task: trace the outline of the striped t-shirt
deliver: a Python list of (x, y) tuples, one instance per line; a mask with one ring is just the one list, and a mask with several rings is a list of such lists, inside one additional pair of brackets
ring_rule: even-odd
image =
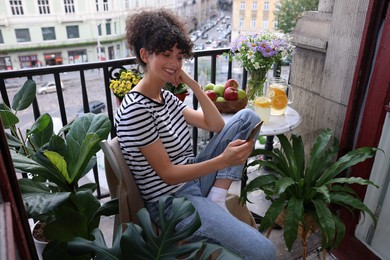
[(138, 186), (143, 199), (148, 202), (157, 201), (160, 196), (176, 192), (184, 183), (174, 185), (170, 185), (164, 182), (156, 173), (142, 154), (139, 148), (149, 145), (159, 139), (161, 140), (173, 164), (177, 165), (186, 164), (192, 161), (193, 157), (190, 134), (184, 117), (182, 113), (186, 106), (169, 91), (162, 90), (163, 104), (154, 101), (136, 91), (129, 92), (122, 101), (122, 105), (118, 108), (115, 120), (118, 139), (122, 152)]

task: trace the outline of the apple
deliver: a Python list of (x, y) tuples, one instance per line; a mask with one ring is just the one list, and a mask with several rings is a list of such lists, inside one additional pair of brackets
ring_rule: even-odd
[(216, 84), (213, 89), (217, 94), (219, 96), (223, 96), (225, 90), (225, 86), (221, 84)]
[(239, 86), (237, 81), (234, 79), (228, 79), (225, 84), (225, 88), (232, 87), (236, 89), (238, 89), (238, 85)]
[(225, 99), (222, 97), (218, 97), (216, 100), (216, 102), (225, 102)]
[(209, 83), (204, 86), (204, 91), (210, 90), (214, 90), (212, 89), (216, 86), (215, 85), (214, 83)]
[(205, 93), (212, 101), (216, 101), (218, 96), (216, 92), (213, 90), (206, 90)]
[(232, 87), (229, 87), (225, 89), (223, 96), (225, 99), (226, 100), (230, 101), (234, 101), (238, 100), (238, 90), (236, 88)]
[(238, 89), (238, 99), (241, 99), (239, 100), (246, 98), (247, 96), (246, 92), (242, 89)]

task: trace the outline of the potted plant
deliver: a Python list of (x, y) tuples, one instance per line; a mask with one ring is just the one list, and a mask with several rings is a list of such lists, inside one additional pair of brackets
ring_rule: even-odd
[(111, 80), (109, 86), (115, 96), (116, 96), (118, 105), (119, 105), (126, 93), (128, 93), (132, 88), (138, 84), (138, 83), (142, 78), (142, 74), (136, 69), (126, 70), (128, 69), (122, 69), (117, 73), (115, 78)]
[(65, 255), (65, 244), (75, 236), (90, 238), (92, 230), (98, 227), (101, 215), (112, 215), (118, 213), (118, 204), (115, 199), (102, 206), (93, 194), (96, 188), (96, 183), (79, 184), (79, 180), (89, 172), (96, 163), (96, 154), (100, 149), (99, 142), (107, 138), (111, 128), (110, 121), (106, 115), (89, 113), (77, 118), (62, 129), (57, 134), (53, 132), (53, 122), (50, 114), (43, 114), (35, 121), (30, 129), (23, 135), (16, 125), (19, 121), (16, 113), (29, 107), (35, 98), (36, 92), (36, 86), (34, 81), (28, 80), (15, 95), (10, 109), (4, 104), (0, 104), (0, 113), (3, 119), (5, 128), (9, 129), (7, 136), (15, 169), (23, 173), (29, 173), (29, 178), (20, 178), (19, 183), (28, 216), (43, 223), (43, 233), (46, 240), (51, 242), (46, 246), (43, 254), (51, 258), (60, 252)]
[(247, 166), (264, 166), (271, 170), (249, 182), (242, 192), (241, 197), (242, 202), (248, 201), (248, 193), (257, 190), (262, 190), (271, 204), (264, 216), (259, 227), (260, 231), (271, 230), (275, 222), (284, 228), (283, 235), (289, 251), (297, 238), (301, 239), (304, 247), (303, 257), (306, 257), (306, 242), (311, 233), (318, 229), (321, 234), (323, 249), (335, 248), (339, 245), (345, 234), (345, 226), (333, 209), (337, 206), (346, 207), (352, 212), (356, 210), (367, 213), (376, 221), (374, 214), (363, 203), (353, 190), (345, 184), (373, 185), (377, 187), (373, 182), (357, 177), (344, 177), (339, 175), (345, 170), (375, 155), (377, 148), (364, 147), (353, 150), (336, 160), (339, 144), (335, 138), (332, 146), (329, 144), (332, 138), (332, 130), (326, 129), (317, 138), (306, 161), (303, 142), (300, 136), (292, 135), (289, 141), (285, 135), (277, 135), (282, 148), (271, 151), (267, 151), (263, 149), (255, 149), (253, 155), (257, 156), (262, 155), (269, 156), (270, 160), (256, 159)]
[(171, 83), (166, 83), (164, 89), (168, 90), (169, 91), (175, 95), (180, 100), (183, 102), (184, 101), (186, 96), (189, 95), (188, 90), (189, 87), (185, 84), (180, 82), (178, 86), (175, 86)]
[[(157, 233), (153, 226), (148, 211), (144, 208), (137, 213), (140, 221), (140, 226), (132, 223), (125, 224), (125, 230), (118, 229), (111, 248), (107, 247), (101, 231), (98, 229), (93, 230), (94, 240), (89, 240), (79, 237), (75, 238), (68, 243), (68, 249), (74, 256), (89, 254), (98, 259), (196, 259), (208, 259), (214, 253), (218, 254), (218, 259), (242, 259), (235, 254), (222, 246), (203, 241), (191, 242), (184, 242), (182, 241), (191, 236), (201, 225), (199, 216), (190, 201), (184, 198), (173, 198), (172, 203), (172, 214), (167, 218), (164, 214), (169, 196), (160, 198), (159, 205), (159, 210), (161, 218), (161, 228)], [(176, 230), (176, 225), (193, 214), (194, 218), (189, 225), (182, 229)]]

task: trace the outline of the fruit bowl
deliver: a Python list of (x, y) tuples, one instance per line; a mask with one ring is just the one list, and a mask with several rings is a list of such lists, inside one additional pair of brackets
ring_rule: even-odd
[(222, 113), (235, 113), (244, 108), (245, 108), (248, 102), (248, 99), (246, 98), (235, 101), (227, 101), (219, 102), (215, 101), (213, 102), (221, 114)]

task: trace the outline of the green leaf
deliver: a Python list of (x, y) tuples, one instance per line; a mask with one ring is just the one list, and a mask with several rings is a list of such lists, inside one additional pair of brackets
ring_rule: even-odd
[(275, 186), (275, 190), (276, 190), (275, 194), (278, 195), (279, 195), (285, 192), (286, 189), (290, 187), (290, 186), (295, 184), (295, 182), (292, 178), (288, 177), (283, 177), (276, 181)]
[(284, 199), (279, 199), (276, 199), (270, 206), (266, 212), (261, 222), (259, 229), (260, 231), (264, 231), (272, 227), (273, 227), (274, 224), (277, 218), (281, 213), (283, 209), (286, 205), (286, 200)]
[(67, 171), (67, 164), (63, 157), (57, 153), (46, 150), (45, 152), (44, 150), (44, 154), (50, 161), (58, 170), (62, 175), (68, 183), (72, 183), (72, 178), (71, 180)]
[(321, 229), (322, 240), (322, 244), (323, 248), (329, 248), (331, 244), (332, 244), (336, 233), (334, 219), (333, 220), (333, 215), (329, 209), (328, 204), (321, 200), (311, 200), (314, 205), (316, 213), (316, 218), (318, 219), (317, 224), (318, 224), (320, 229)]
[(377, 220), (375, 216), (372, 212), (361, 200), (354, 197), (349, 194), (333, 193), (332, 193), (330, 197), (331, 198), (331, 202), (345, 206), (350, 206), (355, 209), (362, 211), (363, 213), (366, 212), (370, 215), (374, 223), (375, 226), (377, 221)]
[(283, 235), (288, 249), (290, 252), (293, 245), (293, 244), (297, 238), (297, 234), (299, 222), (303, 219), (304, 212), (303, 201), (304, 200), (293, 197), (289, 200), (286, 210), (285, 222), (284, 226), (284, 230)]
[(36, 94), (36, 86), (35, 81), (31, 80), (27, 80), (22, 87), (15, 95), (12, 102), (12, 106), (11, 106), (15, 111), (19, 111), (23, 110), (27, 108), (31, 105), (35, 98)]
[(336, 237), (334, 241), (332, 246), (333, 248), (337, 248), (339, 246), (345, 235), (346, 231), (345, 225), (337, 216), (333, 215), (333, 218), (336, 229)]
[(319, 179), (316, 184), (317, 187), (323, 185), (328, 182), (335, 177), (340, 173), (346, 169), (352, 166), (364, 161), (369, 158), (372, 158), (377, 150), (377, 148), (366, 147), (362, 147), (356, 149), (349, 152), (345, 155), (343, 156), (329, 168), (324, 172), (324, 173)]
[(285, 158), (287, 159), (287, 163), (289, 171), (292, 174), (288, 176), (294, 179), (294, 181), (298, 182), (300, 177), (300, 173), (299, 175), (298, 170), (296, 159), (295, 161), (294, 151), (293, 148), (285, 135), (278, 135), (278, 138), (281, 144), (281, 146), (285, 155), (284, 159)]
[(332, 179), (325, 184), (326, 185), (336, 183), (344, 183), (351, 184), (368, 185), (372, 185), (376, 187), (377, 188), (379, 188), (379, 186), (372, 182), (372, 181), (364, 179), (360, 177), (350, 177), (346, 178), (336, 178)]
[(241, 193), (240, 199), (243, 204), (244, 202), (249, 201), (248, 198), (248, 193), (252, 192), (259, 189), (263, 190), (270, 187), (275, 187), (275, 183), (278, 179), (275, 175), (269, 174), (267, 175), (262, 175), (257, 177), (248, 183), (245, 187)]
[(315, 187), (312, 189), (314, 194), (310, 195), (309, 198), (312, 199), (318, 194), (321, 194), (323, 199), (326, 203), (330, 203), (330, 193), (328, 188), (325, 185), (320, 187)]
[(0, 115), (3, 122), (4, 128), (7, 129), (8, 129), (14, 126), (19, 123), (19, 119), (13, 112), (4, 110), (0, 110)]
[(299, 178), (304, 178), (305, 160), (305, 154), (303, 142), (301, 136), (292, 135), (292, 145), (294, 153), (294, 156), (297, 168), (297, 173), (299, 174)]
[(34, 123), (31, 128), (27, 133), (30, 141), (35, 148), (38, 149), (49, 142), (53, 134), (53, 124), (51, 116), (49, 114), (45, 113), (45, 114), (41, 115)]
[(111, 128), (111, 125), (107, 115), (101, 114), (96, 115), (94, 114), (88, 113), (76, 119), (73, 123), (70, 130), (66, 137), (67, 147), (66, 153), (64, 157), (68, 164), (68, 171), (71, 179), (77, 182), (85, 172), (85, 169), (93, 156), (100, 150), (100, 141), (107, 139), (109, 133)]
[[(87, 254), (93, 252), (96, 259), (117, 260), (123, 259), (120, 253), (120, 241), (118, 240), (113, 242), (112, 248), (108, 248), (105, 241), (103, 233), (98, 229), (92, 230), (92, 234), (95, 239), (91, 241), (83, 238), (77, 237), (71, 241), (67, 243), (68, 251), (73, 255), (82, 255)], [(121, 233), (121, 228), (118, 227), (116, 237), (120, 237)], [(127, 229), (129, 229), (129, 224), (127, 224)]]
[(313, 145), (308, 159), (305, 177), (305, 182), (307, 182), (311, 181), (317, 172), (321, 169), (324, 162), (322, 156), (323, 155), (328, 144), (331, 139), (332, 135), (332, 131), (329, 129), (325, 129), (324, 131), (319, 134), (315, 141)]
[(25, 205), (26, 211), (28, 214), (29, 218), (37, 219), (42, 221), (46, 221), (48, 217), (50, 217), (58, 207), (68, 199), (71, 193), (69, 192), (64, 192), (48, 193), (39, 192), (35, 193), (22, 193), (23, 201)]
[[(64, 191), (68, 191), (69, 188), (65, 179), (58, 170), (49, 168), (41, 164), (36, 161), (31, 159), (12, 150), (11, 151), (11, 155), (15, 169), (21, 172), (30, 173), (41, 177), (46, 180), (48, 180), (54, 183), (60, 187)], [(51, 164), (43, 154), (42, 156), (46, 158), (49, 164)]]

